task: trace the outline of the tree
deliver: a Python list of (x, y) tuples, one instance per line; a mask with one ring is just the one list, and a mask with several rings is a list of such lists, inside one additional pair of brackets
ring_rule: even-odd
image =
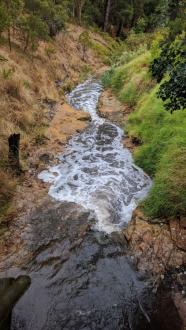
[(83, 59), (85, 62), (86, 57), (86, 53), (87, 49), (91, 46), (91, 39), (89, 34), (88, 31), (85, 31), (81, 33), (79, 37), (79, 41), (82, 46), (83, 54)]
[(163, 83), (160, 87), (158, 94), (162, 99), (165, 103), (165, 108), (172, 113), (173, 111), (178, 110), (185, 109), (186, 107), (186, 63), (180, 63), (174, 68), (170, 74), (170, 76), (169, 80)]
[(1, 4), (0, 7), (0, 34), (8, 28), (9, 24), (9, 19), (6, 8), (5, 8), (4, 4)]
[[(131, 24), (132, 16), (133, 18), (134, 8), (131, 1), (129, 0), (117, 0), (119, 1), (115, 3), (115, 7), (113, 8), (113, 18), (115, 21), (115, 22), (117, 29), (116, 35), (121, 38), (123, 31), (124, 28), (129, 28)], [(114, 14), (115, 12), (116, 14), (115, 16)]]
[(160, 50), (158, 57), (153, 60), (151, 67), (152, 74), (157, 80), (159, 83), (165, 77), (166, 80), (161, 84), (159, 89), (158, 96), (162, 98), (165, 103), (165, 108), (172, 112), (176, 110), (184, 109), (186, 106), (186, 45), (185, 32), (177, 36), (173, 42), (171, 38), (169, 38), (160, 45), (161, 52)]
[(85, 7), (86, 0), (74, 0), (74, 14), (76, 18), (77, 18), (79, 23), (81, 23), (82, 17), (82, 12), (84, 5)]
[(105, 17), (104, 20), (104, 25), (103, 29), (105, 33), (106, 32), (108, 27), (109, 19), (110, 12), (111, 8), (111, 0), (107, 0), (106, 3)]
[(60, 0), (56, 1), (50, 0), (42, 0), (44, 1), (38, 0), (25, 0), (25, 7), (30, 14), (30, 11), (33, 15), (38, 17), (48, 25), (48, 32), (51, 37), (54, 37), (57, 33), (59, 31), (64, 28), (68, 13), (67, 14), (70, 3), (71, 2), (68, 0)]
[(24, 5), (23, 1), (21, 0), (0, 0), (2, 1), (2, 5), (6, 10), (6, 24), (8, 35), (8, 39), (10, 51), (11, 51), (11, 31), (16, 25), (17, 20), (19, 17), (23, 9)]
[(48, 27), (46, 23), (40, 18), (37, 15), (29, 14), (20, 17), (18, 24), (17, 24), (20, 30), (23, 37), (24, 43), (24, 51), (26, 51), (30, 43), (31, 49), (34, 50), (37, 48), (37, 43), (39, 39), (47, 39), (48, 33)]

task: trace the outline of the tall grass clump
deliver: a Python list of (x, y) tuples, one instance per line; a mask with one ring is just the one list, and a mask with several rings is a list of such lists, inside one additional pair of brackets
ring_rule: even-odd
[(144, 208), (147, 214), (152, 217), (167, 216), (174, 216), (186, 214), (186, 169), (185, 165), (186, 161), (186, 110), (181, 111), (171, 114), (165, 111), (162, 100), (157, 98), (157, 91), (159, 86), (157, 85), (150, 93), (145, 95), (140, 101), (135, 112), (130, 115), (127, 129), (130, 136), (136, 138), (141, 142), (141, 146), (136, 150), (134, 155), (137, 165), (141, 167), (150, 175), (154, 178), (154, 185), (147, 199), (144, 203)]
[(147, 199), (144, 204), (144, 209), (148, 215), (152, 217), (175, 216), (180, 216), (186, 214), (186, 171), (185, 167), (186, 161), (186, 145), (185, 142), (179, 150), (177, 145), (172, 143), (160, 160), (157, 171), (154, 181), (154, 185)]
[(152, 82), (150, 78), (148, 67), (149, 59), (150, 61), (150, 55), (148, 51), (136, 57), (128, 63), (118, 67), (113, 67), (109, 70), (104, 73), (102, 77), (102, 81), (104, 86), (112, 89), (114, 93), (118, 96), (119, 100), (124, 103), (131, 107), (135, 106), (142, 93), (146, 91), (151, 88)]

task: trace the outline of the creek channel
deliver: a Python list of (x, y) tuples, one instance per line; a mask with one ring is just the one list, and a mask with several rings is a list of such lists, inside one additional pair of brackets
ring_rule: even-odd
[(14, 307), (11, 318), (11, 329), (42, 330), (118, 330), (122, 329), (130, 330), (161, 329), (161, 318), (158, 313), (158, 299), (153, 290), (151, 279), (147, 275), (141, 274), (136, 270), (128, 251), (127, 244), (121, 230), (130, 220), (133, 212), (140, 200), (146, 197), (152, 185), (150, 178), (139, 168), (134, 164), (131, 153), (122, 145), (123, 132), (120, 128), (106, 120), (99, 117), (96, 110), (102, 87), (98, 81), (91, 79), (75, 88), (68, 96), (68, 102), (75, 108), (89, 112), (92, 120), (85, 131), (72, 137), (64, 153), (58, 157), (58, 164), (50, 167), (39, 174), (38, 178), (50, 183), (49, 198), (28, 217), (26, 229), (22, 231), (22, 238), (25, 242), (24, 253), (30, 252), (30, 260), (22, 266), (6, 269), (6, 277), (22, 275), (28, 275), (31, 280), (29, 288)]

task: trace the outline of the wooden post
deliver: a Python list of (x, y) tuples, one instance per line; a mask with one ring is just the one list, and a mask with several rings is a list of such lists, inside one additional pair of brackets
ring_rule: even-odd
[(19, 156), (20, 138), (20, 134), (15, 134), (15, 133), (11, 135), (10, 135), (8, 139), (9, 147), (9, 158), (10, 166), (14, 172), (15, 171), (18, 174), (20, 174), (20, 165)]

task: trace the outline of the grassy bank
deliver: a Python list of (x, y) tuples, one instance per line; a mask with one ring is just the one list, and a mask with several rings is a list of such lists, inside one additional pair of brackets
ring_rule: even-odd
[(120, 100), (126, 106), (130, 107), (132, 111), (126, 128), (130, 137), (136, 140), (139, 145), (134, 154), (136, 164), (143, 168), (154, 180), (154, 185), (147, 199), (143, 204), (146, 214), (152, 217), (166, 217), (184, 215), (186, 214), (186, 134), (186, 110), (176, 112), (171, 114), (165, 110), (162, 100), (157, 97), (157, 93), (159, 86), (151, 77), (149, 70), (150, 53), (146, 52), (138, 56), (125, 65), (114, 68), (104, 74), (103, 79), (105, 86), (110, 87)]

